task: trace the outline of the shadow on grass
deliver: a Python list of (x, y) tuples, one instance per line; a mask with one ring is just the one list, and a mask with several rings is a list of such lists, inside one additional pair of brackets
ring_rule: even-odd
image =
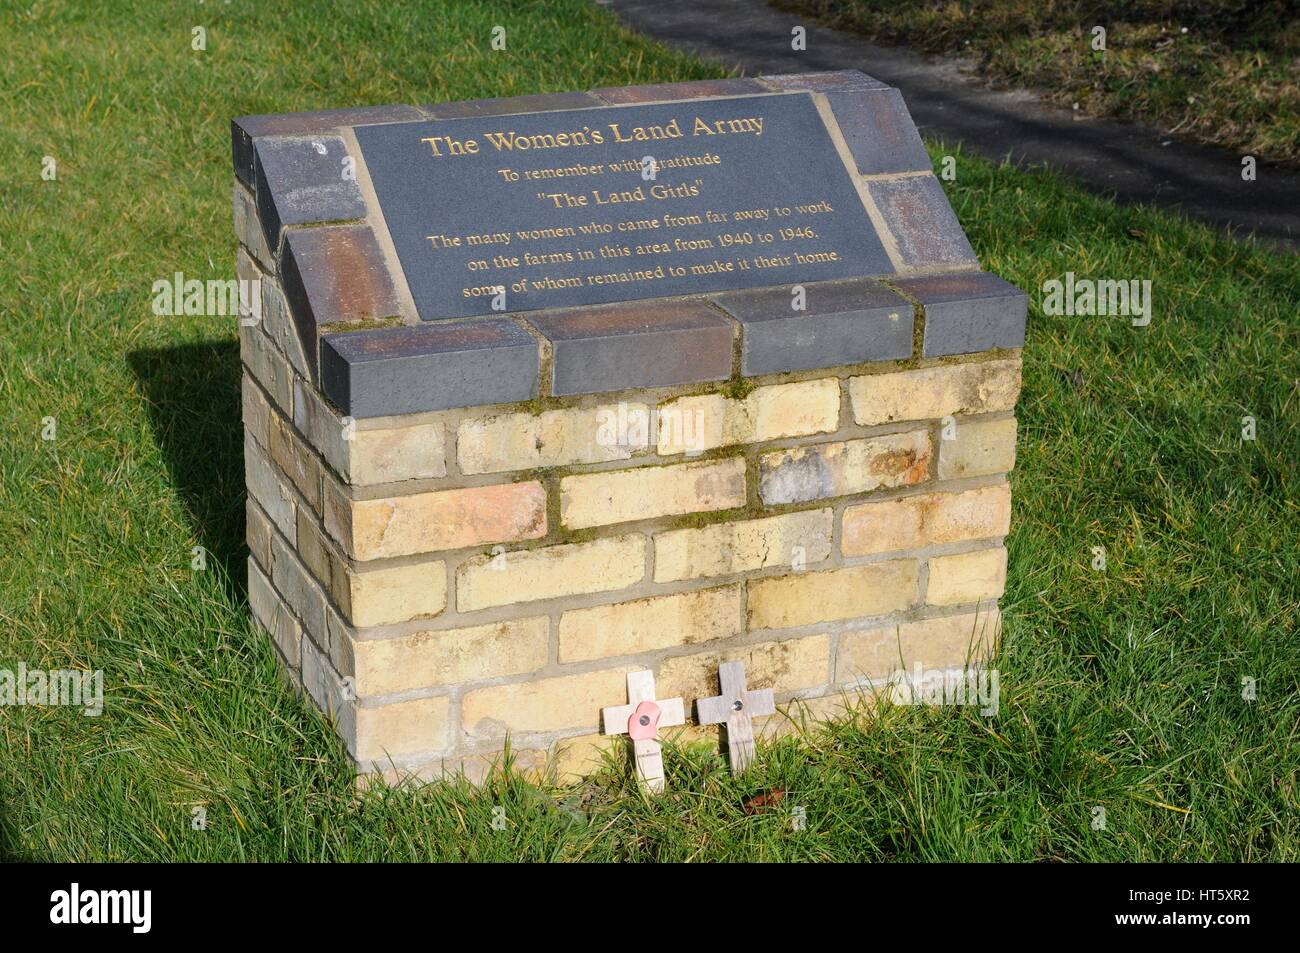
[(171, 479), (192, 518), (198, 543), (207, 550), (208, 567), (219, 567), (229, 592), (240, 601), (246, 599), (243, 434), (240, 406), (240, 361), (238, 344), (233, 341), (215, 341), (131, 352), (126, 359), (141, 385), (154, 433), (170, 472)]

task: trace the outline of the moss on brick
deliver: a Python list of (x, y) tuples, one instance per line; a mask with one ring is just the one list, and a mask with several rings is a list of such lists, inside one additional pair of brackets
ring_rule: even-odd
[(722, 395), (737, 401), (743, 400), (759, 386), (752, 378), (737, 377), (730, 381), (718, 391)]
[(339, 321), (319, 326), (319, 335), (349, 333), (402, 326), (404, 322), (400, 316), (389, 316), (376, 318), (364, 318), (356, 320)]

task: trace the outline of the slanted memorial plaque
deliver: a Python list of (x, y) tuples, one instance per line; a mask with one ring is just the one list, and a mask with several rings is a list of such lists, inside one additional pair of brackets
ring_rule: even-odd
[(354, 132), (420, 317), (425, 320), (748, 288), (894, 272), (855, 184), (811, 96), (786, 94), (356, 127)]
[(359, 771), (397, 777), (483, 776), (511, 739), (512, 764), (568, 774), (627, 732), (647, 789), (663, 786), (656, 730), (686, 720), (724, 724), (735, 769), (753, 761), (753, 722), (797, 699), (819, 718), (843, 709), (840, 693), (888, 685), (898, 669), (959, 670), (987, 658), (996, 644), (1008, 533), (1026, 295), (978, 266), (898, 91), (856, 71), (843, 72), (600, 89), (513, 98), (240, 117), (231, 123), (238, 275), (260, 288), (260, 312), (240, 322), (250, 606), (289, 674), (332, 719)]

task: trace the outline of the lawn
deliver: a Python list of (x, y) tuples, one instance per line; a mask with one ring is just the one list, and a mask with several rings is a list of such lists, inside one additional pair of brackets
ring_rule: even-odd
[[(970, 56), (983, 76), (996, 84), (1040, 89), (1050, 101), (1094, 115), (1140, 120), (1180, 135), (1271, 160), (1300, 164), (1300, 7), (1288, 0), (924, 0), (774, 0), (779, 8), (805, 13), (831, 25), (858, 31), (882, 42), (932, 52)], [(1104, 49), (1095, 48), (1097, 26), (1105, 28)]]
[[(669, 795), (649, 803), (628, 786), (626, 768), (612, 764), (581, 786), (536, 785), (504, 775), (480, 792), (463, 784), (357, 793), (328, 723), (280, 684), (268, 642), (250, 627), (245, 598), (238, 353), (233, 318), (156, 317), (149, 308), (156, 279), (233, 275), (228, 119), (233, 115), (389, 102), (422, 102), (707, 77), (717, 72), (627, 34), (593, 4), (564, 0), (547, 4), (320, 4), (27, 4), (0, 13), (0, 254), (0, 668), (103, 669), (106, 710), (96, 719), (66, 708), (0, 707), (0, 858), (40, 860), (336, 860), (497, 859), (620, 860), (1296, 860), (1300, 850), (1297, 736), (1300, 405), (1300, 272), (1294, 259), (1143, 208), (1117, 208), (1045, 173), (1020, 173), (932, 144), (933, 157), (958, 156), (949, 194), (985, 266), (1031, 292), (1000, 678), (1001, 712), (990, 720), (969, 709), (888, 708), (762, 746), (757, 770), (734, 780), (714, 748), (669, 746)], [(1065, 275), (1153, 281), (1154, 319), (1050, 317), (1038, 309), (1042, 281)], [(746, 811), (747, 798), (778, 788), (787, 793), (776, 809)], [(492, 26), (507, 27), (507, 50), (490, 50)], [(190, 49), (194, 25), (207, 25), (207, 50)], [(193, 546), (207, 548), (207, 569), (191, 569)], [(57, 179), (41, 178), (45, 155), (56, 157)], [(1242, 439), (1243, 416), (1256, 420), (1256, 440)]]

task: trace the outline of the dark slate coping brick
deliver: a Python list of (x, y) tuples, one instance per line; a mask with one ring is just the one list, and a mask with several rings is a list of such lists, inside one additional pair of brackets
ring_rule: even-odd
[(890, 88), (827, 92), (827, 99), (861, 175), (929, 171), (932, 165), (915, 125), (898, 90)]
[(1017, 287), (988, 272), (964, 272), (895, 280), (896, 287), (920, 302), (925, 312), (923, 355), (929, 357), (974, 353), (994, 348), (1018, 348), (1023, 346), (1026, 326), (1028, 296)]
[(759, 80), (771, 88), (779, 90), (826, 92), (847, 89), (883, 89), (890, 88), (887, 84), (858, 70), (842, 70), (829, 72), (760, 76)]
[(914, 308), (906, 299), (876, 281), (866, 279), (805, 285), (805, 311), (791, 310), (793, 285), (721, 294), (711, 300), (742, 323), (742, 375), (751, 376), (824, 368), (875, 361), (903, 359), (911, 357), (914, 317)]
[(936, 177), (931, 174), (897, 179), (867, 181), (867, 187), (897, 242), (905, 267), (920, 270), (929, 268), (978, 263), (976, 257)]
[(359, 419), (530, 400), (538, 393), (539, 346), (534, 337), (507, 318), (476, 318), (472, 319), (327, 335), (321, 341), (321, 390), (343, 412)]
[(559, 396), (616, 391), (639, 387), (662, 386), (726, 379), (730, 374), (733, 333), (732, 323), (702, 300), (636, 302), (561, 311), (528, 313), (525, 318), (553, 344), (552, 394)]
[(422, 107), (429, 118), (442, 119), (506, 115), (533, 112), (557, 111), (598, 107), (606, 105), (595, 96), (584, 92), (563, 92), (559, 93), (524, 95), (510, 98), (488, 99), (432, 104)]
[(270, 136), (258, 139), (254, 145), (255, 199), (262, 228), (272, 254), (278, 249), (281, 232), (285, 226), (356, 220), (366, 217), (366, 206), (357, 181), (343, 178), (344, 160), (349, 155), (343, 138), (333, 135), (320, 135), (306, 138)]
[(287, 233), (281, 264), (284, 291), (312, 373), (317, 371), (317, 343), (321, 327), (337, 323), (398, 316), (401, 309), (396, 290), (373, 231), (369, 226), (352, 225), (293, 229)]
[(244, 116), (231, 119), (232, 159), (236, 176), (250, 188), (254, 185), (254, 141), (260, 137), (272, 135), (307, 135), (324, 133), (351, 125), (422, 120), (425, 116), (413, 106), (401, 105), (352, 107), (321, 111)]
[(628, 104), (761, 94), (771, 92), (764, 85), (753, 79), (723, 79), (683, 82), (666, 84), (600, 88), (591, 92), (608, 104)]

